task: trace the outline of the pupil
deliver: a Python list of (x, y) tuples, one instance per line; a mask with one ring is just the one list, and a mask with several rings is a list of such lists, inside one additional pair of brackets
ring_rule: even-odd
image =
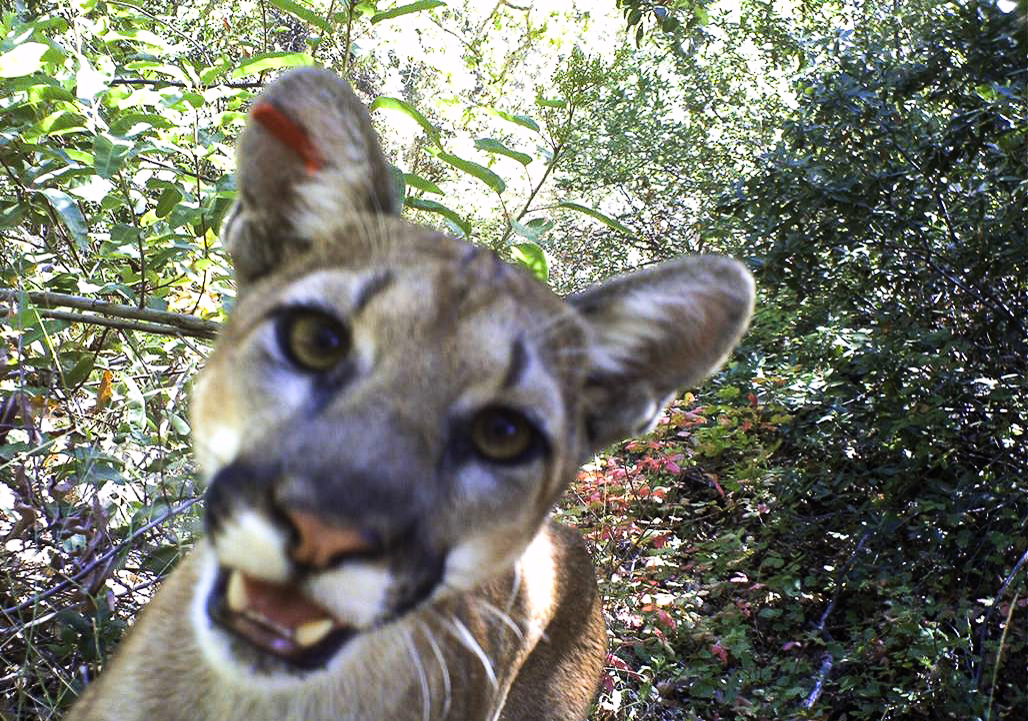
[(503, 417), (499, 417), (494, 420), (493, 427), (493, 436), (500, 440), (508, 440), (516, 435), (517, 429), (513, 423)]
[(341, 344), (341, 339), (338, 333), (330, 327), (322, 326), (317, 331), (314, 338), (314, 344), (318, 350), (327, 353), (337, 350)]

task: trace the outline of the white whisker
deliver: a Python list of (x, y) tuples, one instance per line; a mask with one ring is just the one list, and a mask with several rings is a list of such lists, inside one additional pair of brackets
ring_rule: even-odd
[(426, 622), (420, 621), (419, 625), (423, 633), (431, 648), (440, 668), (443, 686), (443, 710), (441, 716), (444, 719), (448, 717), (451, 706), (452, 698), (452, 693), (451, 680), (447, 661), (434, 636), (431, 629)]
[(448, 628), (452, 629), (455, 637), (459, 641), (470, 651), (478, 657), (489, 680), (494, 690), (498, 690), (498, 682), (493, 665), (491, 661), (481, 646), (465, 625), (455, 616), (451, 616)]
[(422, 717), (423, 721), (430, 721), (432, 709), (431, 692), (428, 678), (426, 673), (412, 633), (410, 629), (405, 629), (405, 639), (408, 652), (418, 677), (421, 691), (422, 701)]
[(498, 618), (513, 631), (520, 641), (524, 642), (524, 632), (520, 626), (515, 622), (509, 614), (498, 608), (490, 602), (482, 598), (473, 598), (474, 602), (481, 608), (489, 612)]
[(504, 610), (508, 615), (511, 611), (519, 593), (523, 578), (520, 564), (514, 566), (514, 576), (510, 596)]

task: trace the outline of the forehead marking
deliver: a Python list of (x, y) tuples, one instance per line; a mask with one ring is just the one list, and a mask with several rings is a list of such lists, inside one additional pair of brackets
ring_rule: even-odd
[(390, 270), (384, 270), (373, 274), (365, 280), (355, 295), (353, 307), (353, 312), (355, 315), (360, 313), (374, 297), (391, 286), (395, 279), (394, 273)]
[(510, 359), (501, 386), (504, 389), (510, 389), (519, 383), (524, 373), (528, 366), (529, 359), (528, 354), (523, 338), (519, 335), (512, 345), (510, 351)]

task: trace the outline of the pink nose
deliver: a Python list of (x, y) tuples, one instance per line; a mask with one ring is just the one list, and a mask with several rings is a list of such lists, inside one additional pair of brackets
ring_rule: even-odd
[(291, 551), (291, 557), (297, 563), (318, 568), (324, 568), (345, 557), (370, 553), (375, 548), (357, 528), (329, 524), (313, 513), (293, 510), (285, 514), (298, 532), (297, 541)]

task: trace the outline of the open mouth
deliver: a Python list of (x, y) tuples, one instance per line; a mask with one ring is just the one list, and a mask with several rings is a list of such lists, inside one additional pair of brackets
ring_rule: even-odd
[(278, 584), (254, 578), (240, 571), (222, 568), (207, 601), (207, 613), (215, 623), (260, 651), (278, 658), (299, 669), (312, 670), (323, 667), (358, 630), (340, 623), (327, 611), (304, 596), (299, 588), (291, 584)]

